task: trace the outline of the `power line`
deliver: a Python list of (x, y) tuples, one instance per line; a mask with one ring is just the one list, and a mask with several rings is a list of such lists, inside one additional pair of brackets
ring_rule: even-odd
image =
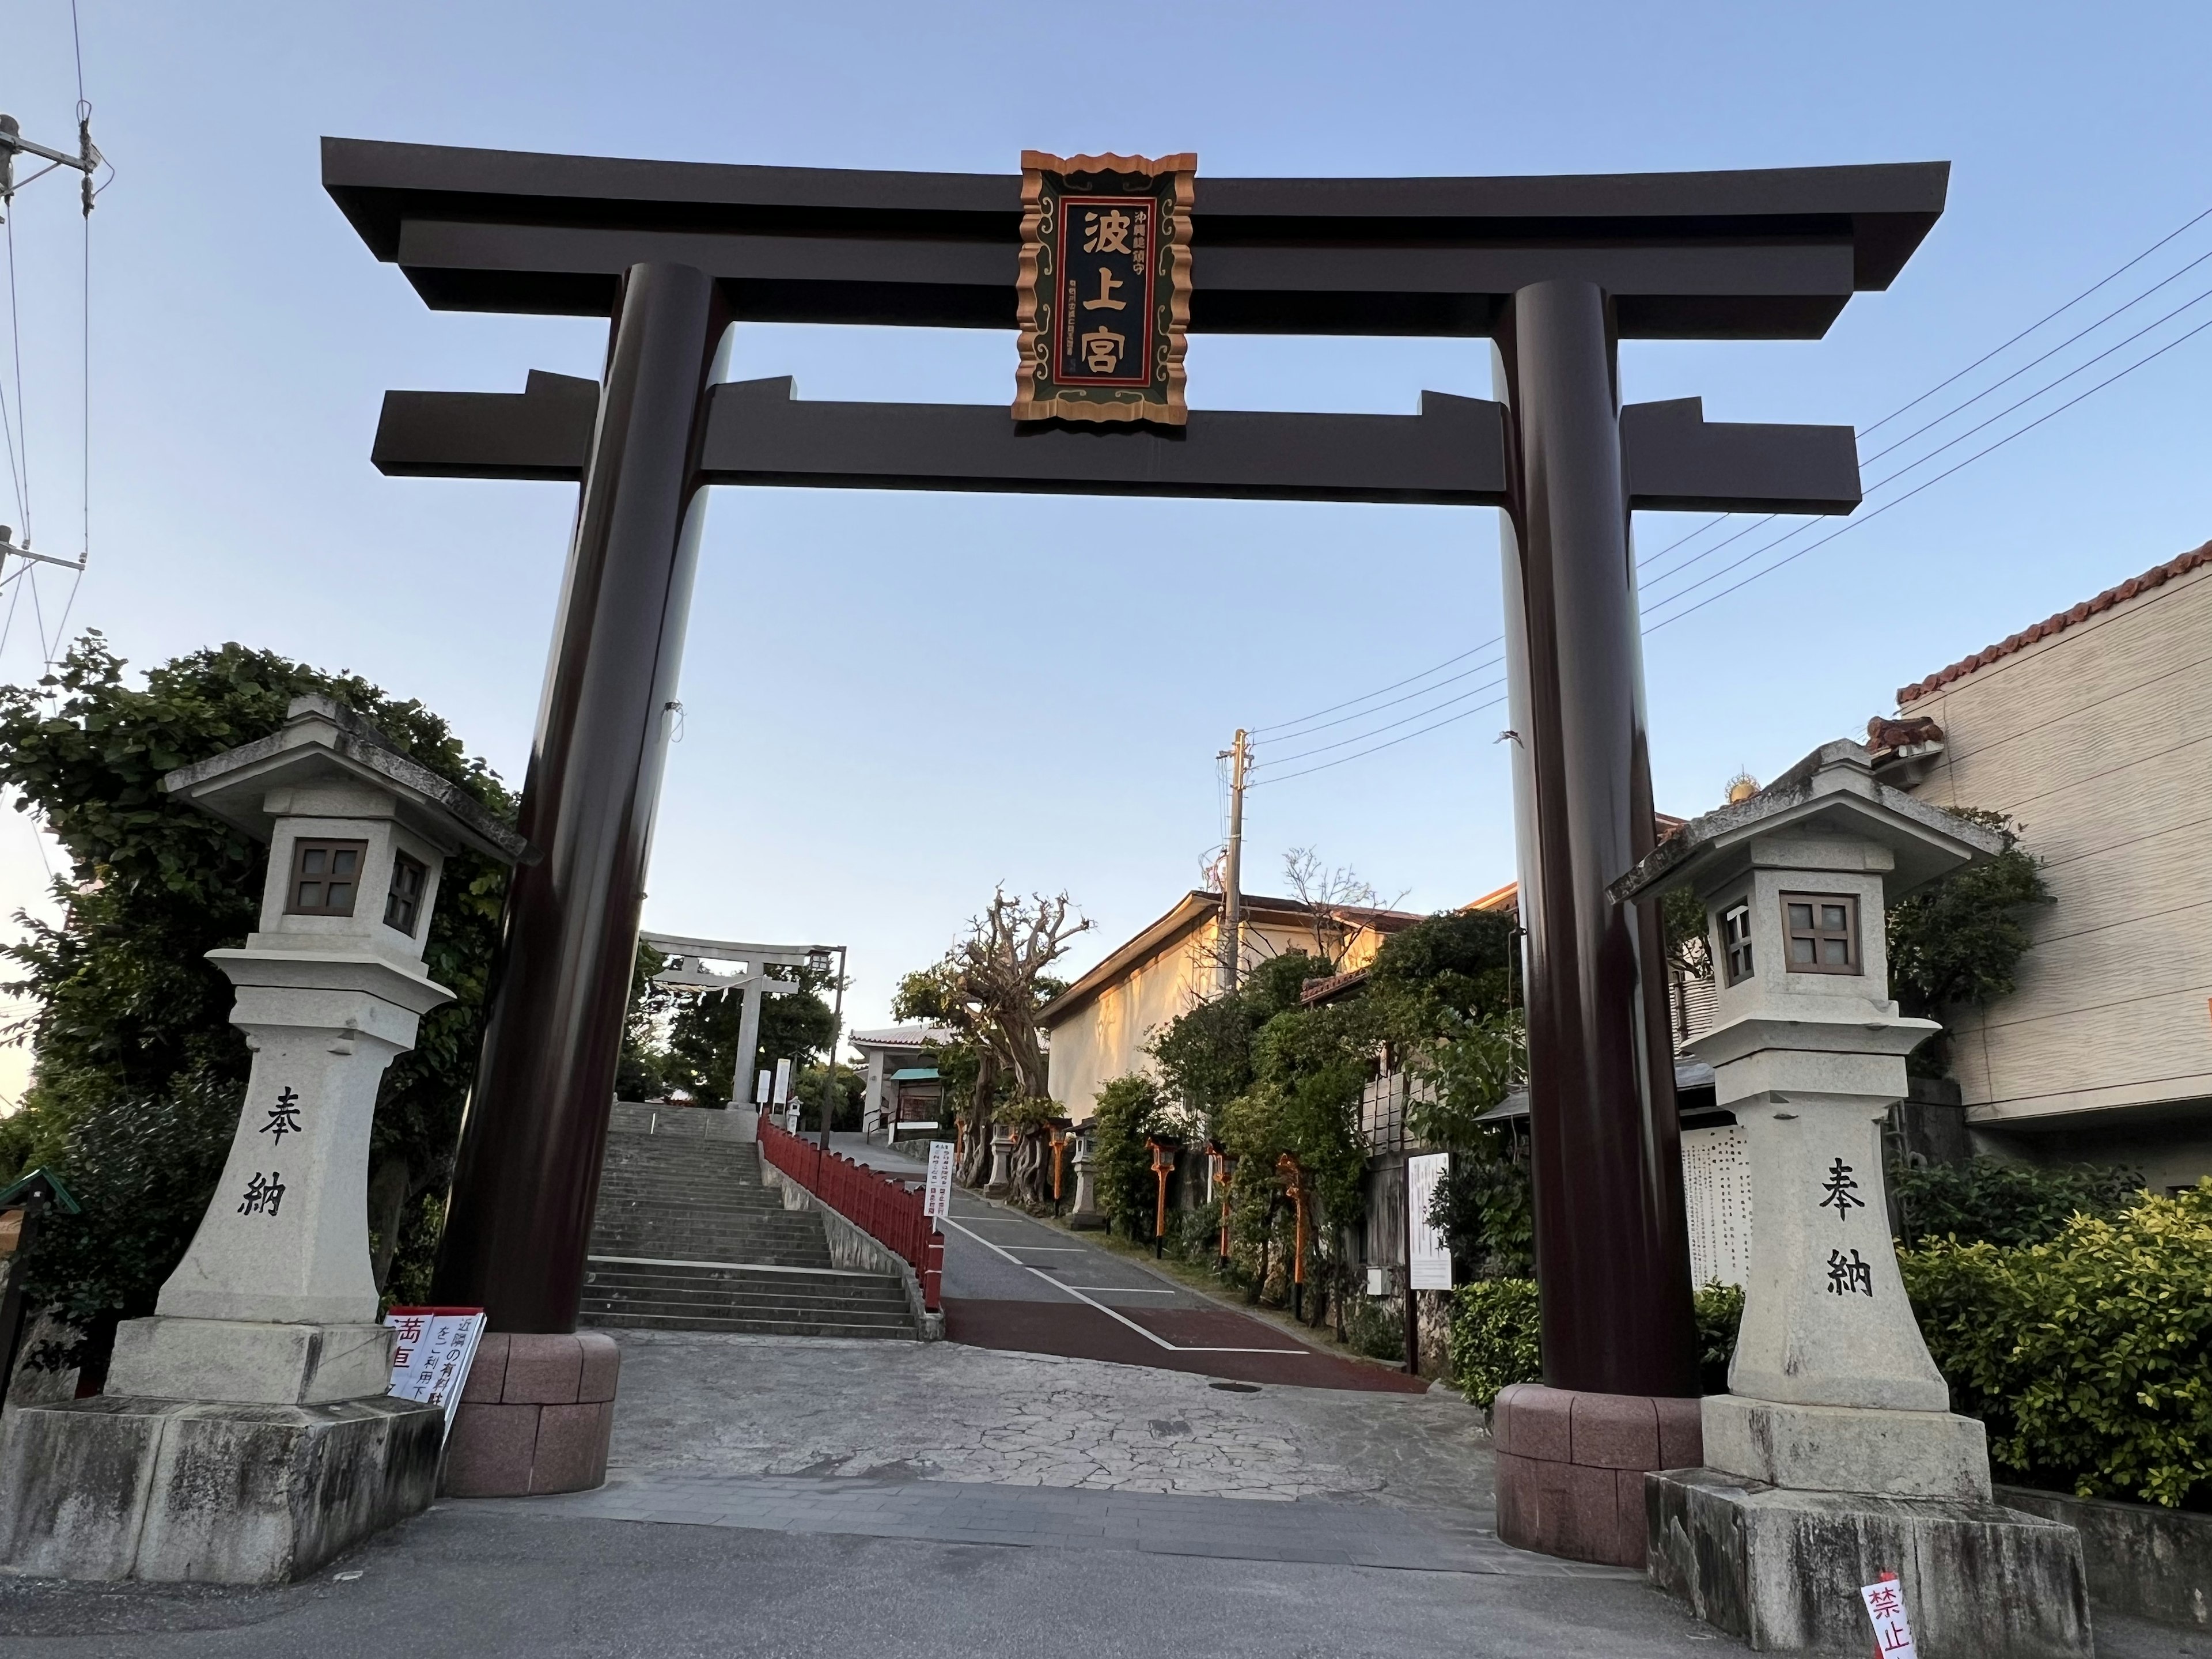
[[(1867, 494), (1871, 494), (1891, 484), (2000, 420), (2027, 405), (2102, 360), (2136, 341), (2212, 296), (2212, 289), (2208, 289), (2131, 335), (2117, 343), (2004, 409), (1978, 422), (1937, 447), (1899, 467), (1868, 488)], [(1657, 610), (1669, 605), (1759, 556), (1762, 554), (1804, 532), (1808, 526), (1801, 526), (1784, 535), (1753, 550), (1732, 563), (1706, 575), (1668, 594), (1650, 601), (1651, 608)], [(1850, 523), (1854, 524), (1869, 521), (1896, 502), (1893, 501), (1873, 512), (1856, 515)], [(2041, 423), (2039, 419), (2011, 435), (2017, 436)], [(1842, 532), (1838, 531), (1810, 544), (1821, 545)], [(2165, 350), (2189, 337), (2190, 334), (2185, 334), (2160, 350)], [(1922, 485), (1895, 500), (1901, 501), (1918, 493)], [(2091, 388), (2092, 392), (2112, 382), (2108, 380)], [(1938, 477), (1948, 477), (1959, 469), (1954, 466)], [(2078, 398), (2058, 407), (2062, 409), (2072, 406), (2072, 403), (2081, 401)], [(1991, 452), (1986, 448), (1970, 459)], [(2148, 356), (2142, 362), (2153, 360)], [(2160, 353), (2153, 353), (2153, 358)], [(2002, 441), (2010, 442), (2010, 437)], [(2050, 412), (2056, 414), (2058, 409)]]
[[(1646, 637), (1771, 574), (1820, 547), (1823, 546), (1931, 488), (1951, 476), (2039, 427), (2078, 404), (2208, 330), (2212, 330), (2212, 319), (2208, 319), (2175, 338), (2157, 348), (2135, 362), (2039, 416), (2029, 422), (1955, 463), (1941, 473), (1917, 484), (1909, 490), (1862, 516), (1854, 518), (1823, 537), (1796, 550), (1769, 566), (1751, 574), (1741, 580), (1670, 616), (1648, 623), (1641, 630), (1642, 636)], [(1255, 781), (1261, 783), (1285, 781), (1362, 758), (1443, 726), (1470, 717), (1486, 708), (1496, 707), (1506, 699), (1500, 697), (1395, 738), (1297, 772), (1272, 776)], [(1782, 544), (1790, 538), (1781, 538), (1746, 556), (1747, 560)], [(2043, 394), (2040, 391), (2011, 407), (2015, 409)], [(2160, 321), (2170, 320), (2171, 317), (2197, 303), (2194, 300)], [(2130, 338), (2136, 338), (2160, 325), (2153, 324)], [(1990, 419), (1998, 419), (2010, 410)], [(1359, 738), (1351, 738), (1345, 743), (1358, 742)], [(2076, 369), (2061, 379), (2070, 378)], [(1320, 753), (1325, 750), (1316, 750), (1307, 753)], [(2111, 355), (2108, 349), (2100, 356)], [(2052, 386), (2045, 386), (2044, 392), (2051, 390)], [(1436, 707), (1448, 707), (1448, 702)], [(1340, 744), (1327, 747), (1341, 747)], [(1300, 758), (1294, 756), (1285, 759)], [(2052, 382), (2053, 386), (2062, 382)]]
[(1739, 582), (1644, 629), (1647, 635), (1734, 592), (1900, 504), (2035, 428), (2109, 386), (2212, 327), (2210, 318), (2170, 342), (2024, 425), (1863, 517), (1853, 519), (1837, 530)]
[[(1860, 429), (1862, 436), (1879, 429), (1941, 392), (2033, 334), (2095, 293), (2106, 287), (2124, 275), (2208, 218), (2212, 218), (2212, 207), (2201, 211), (2135, 256), (2083, 289), (2028, 326), (1931, 387), (1911, 399), (1870, 425)], [(1346, 723), (1351, 720), (1363, 718), (1365, 714), (1379, 712), (1381, 708), (1390, 707), (1440, 688), (1437, 686), (1430, 686), (1411, 693), (1406, 697), (1399, 698), (1356, 714), (1345, 716), (1342, 720), (1322, 722), (1322, 717), (1356, 708), (1359, 705), (1370, 703), (1389, 693), (1430, 678), (1443, 671), (1483, 652), (1491, 650), (1504, 641), (1501, 635), (1430, 667), (1373, 691), (1345, 700), (1304, 715), (1268, 726), (1253, 728), (1253, 735), (1282, 734), (1287, 738), (1304, 736), (1329, 726)], [(2212, 255), (2209, 253), (2183, 266), (2150, 288), (2104, 315), (2096, 321), (2058, 345), (1971, 398), (1956, 405), (1944, 415), (1928, 423), (1906, 438), (1886, 447), (1869, 459), (1876, 459), (1889, 453), (1971, 406), (1998, 388), (2030, 369), (2105, 324), (2194, 267)], [(1683, 561), (1670, 570), (1655, 574), (1650, 579), (1655, 581), (1662, 581), (1680, 574), (1692, 566), (1718, 553), (1733, 544), (1784, 515), (1778, 514), (1770, 514), (1753, 520), (1721, 541)], [(1723, 513), (1714, 517), (1652, 554), (1638, 561), (1638, 568), (1640, 574), (1670, 553), (1696, 539), (1734, 515)], [(1664, 599), (1653, 602), (1658, 605), (1663, 605), (1692, 591), (1705, 580), (1713, 580), (1732, 569), (1739, 568), (1747, 560), (1740, 559), (1722, 570)], [(1802, 525), (1775, 541), (1753, 550), (1747, 557), (1756, 557), (1758, 554), (1810, 529), (1813, 525)], [(1985, 421), (1957, 439), (1954, 440), (1912, 464), (1917, 465), (1933, 457), (1976, 431), (1984, 428), (1990, 422)], [(2033, 397), (2041, 395), (2088, 365), (2085, 363), (2058, 380), (2049, 384), (2023, 402), (2033, 401)], [(1488, 665), (1479, 665), (1475, 667), (1440, 684), (1451, 684), (1455, 680), (1466, 678)], [(1899, 471), (1881, 482), (1885, 483), (1902, 476), (1909, 467)], [(2088, 361), (2094, 362), (2110, 353), (2114, 347)], [(1881, 485), (1869, 486), (1869, 493)], [(2140, 337), (2140, 331), (2138, 335), (2130, 337), (2130, 340)], [(2128, 341), (2124, 341), (2119, 343), (2124, 346)], [(1390, 729), (1386, 726), (1377, 730)], [(1867, 514), (1868, 519), (1875, 514)], [(1858, 523), (1863, 520), (1854, 520)]]
[(1277, 757), (1272, 763), (1280, 765), (1364, 741), (1369, 738), (1433, 714), (1502, 685), (1503, 679), (1495, 679), (1470, 690), (1413, 713), (1385, 725), (1332, 743)]

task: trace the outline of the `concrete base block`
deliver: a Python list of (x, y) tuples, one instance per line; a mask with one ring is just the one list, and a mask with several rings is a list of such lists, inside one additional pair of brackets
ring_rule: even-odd
[(2094, 1650), (2082, 1555), (2074, 1529), (1990, 1503), (1783, 1490), (1707, 1468), (1654, 1472), (1644, 1482), (1649, 1575), (1658, 1586), (1686, 1601), (1698, 1617), (1760, 1651), (1866, 1654), (1875, 1638), (1858, 1591), (1887, 1570), (1899, 1576), (1918, 1650), (1929, 1659), (2003, 1655), (2008, 1659), (2087, 1659)]
[(277, 1584), (295, 1581), (367, 1536), (428, 1506), (434, 1492), (444, 1425), (442, 1409), (382, 1396), (305, 1407), (166, 1401), (107, 1395), (11, 1410), (0, 1446), (0, 1570), (23, 1575), (81, 1579)]
[(447, 1496), (464, 1498), (540, 1495), (593, 1489), (605, 1483), (621, 1354), (612, 1339), (598, 1332), (567, 1334), (486, 1334), (483, 1338), (458, 1409), (447, 1450), (442, 1489)]
[(1616, 1395), (1555, 1389), (1539, 1384), (1516, 1384), (1500, 1391), (1492, 1405), (1492, 1431), (1497, 1450), (1497, 1520), (1498, 1537), (1518, 1547), (1577, 1560), (1641, 1568), (1645, 1558), (1643, 1480), (1646, 1473), (1702, 1457), (1698, 1400)]
[(1077, 1210), (1070, 1213), (1066, 1219), (1068, 1227), (1073, 1231), (1103, 1231), (1108, 1227), (1109, 1218), (1103, 1211), (1092, 1210), (1089, 1211)]
[(389, 1385), (393, 1332), (379, 1324), (332, 1325), (263, 1322), (157, 1316), (124, 1322), (118, 1325), (106, 1385), (118, 1396), (173, 1401), (309, 1405), (383, 1395)]
[(1986, 1502), (1991, 1498), (1985, 1431), (1981, 1421), (1952, 1413), (1771, 1402), (1731, 1395), (1708, 1395), (1701, 1403), (1705, 1467), (1745, 1480), (1796, 1490)]

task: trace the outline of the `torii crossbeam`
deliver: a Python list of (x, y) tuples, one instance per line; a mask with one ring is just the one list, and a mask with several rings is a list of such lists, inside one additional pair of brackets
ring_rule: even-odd
[(1018, 426), (1006, 408), (805, 402), (781, 380), (716, 385), (715, 360), (732, 320), (1015, 328), (1018, 177), (716, 166), (325, 140), (325, 185), (378, 257), (398, 264), (432, 307), (611, 317), (603, 384), (533, 374), (521, 394), (389, 393), (374, 457), (392, 474), (580, 480), (580, 506), (520, 824), (545, 860), (516, 874), (435, 1294), (488, 1307), (499, 1330), (562, 1331), (573, 1322), (615, 1064), (705, 483), (1031, 491), (1502, 506), (1522, 920), (1528, 932), (1532, 1116), (1547, 1382), (1602, 1395), (1668, 1397), (1698, 1392), (1668, 1036), (1656, 916), (1604, 890), (1652, 848), (1653, 820), (1628, 514), (1634, 507), (1845, 513), (1860, 499), (1850, 428), (1707, 424), (1696, 399), (1620, 407), (1620, 338), (1819, 338), (1855, 292), (1887, 288), (1943, 210), (1947, 164), (1590, 177), (1197, 180), (1189, 328), (1199, 332), (1484, 337), (1496, 343), (1498, 402), (1425, 393), (1416, 416), (1196, 412), (1179, 432)]

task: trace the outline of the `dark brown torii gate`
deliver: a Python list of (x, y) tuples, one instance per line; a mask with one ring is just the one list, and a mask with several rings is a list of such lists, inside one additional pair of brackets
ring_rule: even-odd
[(1850, 428), (1706, 424), (1697, 400), (1619, 405), (1620, 338), (1819, 338), (1855, 291), (1886, 289), (1943, 210), (1946, 164), (1589, 177), (1198, 180), (1191, 330), (1251, 333), (1491, 337), (1499, 401), (1426, 393), (1415, 416), (1194, 411), (1185, 428), (1019, 427), (1004, 407), (802, 402), (784, 379), (719, 384), (714, 366), (732, 320), (1014, 328), (1019, 177), (823, 170), (611, 160), (325, 139), (325, 185), (378, 257), (398, 264), (432, 307), (611, 317), (604, 383), (533, 373), (521, 394), (387, 393), (374, 459), (392, 475), (580, 480), (583, 487), (520, 825), (546, 857), (514, 877), (435, 1291), (440, 1301), (484, 1304), (501, 1331), (572, 1329), (609, 1108), (706, 483), (1455, 503), (1505, 508), (1505, 586), (1522, 918), (1528, 932), (1532, 1114), (1547, 1382), (1601, 1395), (1676, 1397), (1697, 1393), (1669, 1040), (1655, 914), (1610, 902), (1605, 887), (1652, 848), (1654, 831), (1629, 514), (1633, 507), (1848, 514), (1860, 500), (1855, 439)]

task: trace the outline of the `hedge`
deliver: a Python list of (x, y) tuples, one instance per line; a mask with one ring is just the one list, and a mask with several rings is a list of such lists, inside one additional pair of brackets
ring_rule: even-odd
[(2019, 1481), (2093, 1497), (2130, 1498), (2174, 1507), (2212, 1498), (2212, 1177), (2172, 1198), (2146, 1194), (2113, 1219), (2077, 1214), (2049, 1242), (2013, 1249), (1945, 1239), (1899, 1253), (1900, 1268), (1932, 1354), (1952, 1387), (1954, 1408), (1986, 1424), (1992, 1463)]

